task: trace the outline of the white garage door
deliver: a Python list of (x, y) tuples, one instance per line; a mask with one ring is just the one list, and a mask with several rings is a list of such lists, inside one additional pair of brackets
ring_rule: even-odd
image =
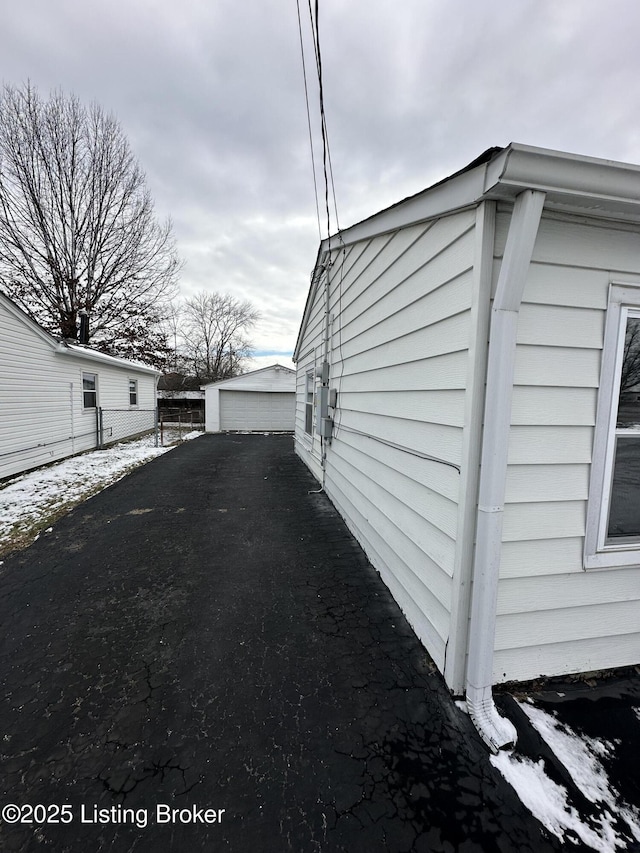
[(220, 389), (220, 430), (227, 430), (271, 431), (294, 430), (295, 408), (295, 393), (255, 392)]

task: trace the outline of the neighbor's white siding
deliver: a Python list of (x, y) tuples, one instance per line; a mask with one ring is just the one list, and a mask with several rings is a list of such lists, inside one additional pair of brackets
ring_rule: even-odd
[(78, 408), (81, 397), (81, 375), (70, 375), (68, 363), (56, 356), (50, 341), (26, 324), (0, 301), (0, 404), (2, 411), (0, 422), (0, 477), (6, 477), (35, 466), (41, 465), (96, 445), (96, 413), (81, 418)]
[[(0, 298), (0, 456), (0, 479), (37, 467), (96, 446), (96, 411), (83, 409), (82, 372), (92, 373), (98, 376), (98, 404), (105, 407), (122, 409), (129, 413), (134, 409), (129, 406), (129, 378), (138, 380), (138, 409), (155, 408), (155, 374), (95, 361), (77, 354), (59, 353), (52, 339)], [(122, 421), (113, 436), (118, 437), (136, 432), (131, 423)]]
[[(464, 450), (465, 397), (472, 323), (476, 210), (468, 210), (333, 251), (330, 275), (328, 359), (331, 365), (330, 386), (339, 390), (332, 441), (327, 450), (324, 488), (380, 573), (440, 669), (445, 666), (445, 649), (450, 633), (462, 463)], [(322, 280), (316, 290), (299, 350), (296, 450), (320, 479), (320, 439), (304, 432), (305, 373), (315, 370), (324, 359), (325, 303), (326, 288)]]
[[(584, 571), (583, 550), (589, 477), (609, 281), (637, 278), (640, 270), (637, 229), (544, 214), (536, 242), (519, 321), (499, 590), (494, 675), (496, 683), (634, 664), (640, 659), (640, 571), (628, 568)], [(508, 224), (508, 211), (498, 213), (494, 281), (497, 277)]]

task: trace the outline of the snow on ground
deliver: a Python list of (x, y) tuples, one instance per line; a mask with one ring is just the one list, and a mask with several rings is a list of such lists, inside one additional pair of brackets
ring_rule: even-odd
[(600, 813), (598, 819), (587, 822), (569, 801), (568, 791), (547, 776), (543, 760), (534, 762), (514, 752), (503, 752), (490, 758), (492, 763), (512, 786), (523, 803), (548, 830), (562, 840), (566, 834), (580, 839), (584, 844), (601, 853), (614, 853), (618, 850), (627, 849), (628, 839), (621, 836), (615, 827), (620, 825), (620, 819), (626, 823), (629, 832), (636, 840), (640, 840), (640, 815), (636, 809), (621, 802), (617, 791), (611, 787), (600, 758), (607, 755), (613, 746), (604, 741), (578, 736), (567, 725), (562, 725), (552, 716), (528, 702), (520, 702), (521, 706), (532, 724), (551, 749), (558, 760), (562, 763), (576, 785), (588, 800), (598, 806)]
[[(116, 444), (105, 449), (89, 452), (15, 477), (0, 486), (0, 554), (9, 550), (10, 545), (24, 546), (37, 537), (50, 521), (54, 520), (77, 504), (121, 478), (138, 466), (172, 449), (176, 445), (156, 447), (154, 436), (150, 435), (134, 441)], [(197, 438), (201, 432), (192, 432), (180, 435), (165, 430), (164, 442)]]

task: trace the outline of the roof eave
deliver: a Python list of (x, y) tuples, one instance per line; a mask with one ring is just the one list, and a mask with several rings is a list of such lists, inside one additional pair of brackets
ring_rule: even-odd
[(154, 375), (160, 377), (161, 371), (150, 366), (109, 355), (77, 345), (60, 342), (58, 345), (57, 350), (60, 354), (78, 357), (117, 367), (133, 370)]
[(240, 379), (244, 379), (250, 376), (265, 372), (276, 368), (291, 374), (295, 375), (296, 371), (284, 365), (274, 362), (274, 363), (254, 370), (221, 380), (204, 384), (200, 386), (200, 390), (213, 387), (213, 386), (220, 387), (227, 384), (232, 384)]
[(545, 207), (585, 213), (595, 216), (618, 217), (640, 221), (640, 166), (513, 143), (487, 165), (485, 175), (484, 198), (510, 200), (526, 189), (543, 191), (546, 195)]
[(307, 322), (323, 267), (323, 255), (329, 249), (340, 248), (425, 221), (476, 206), (484, 200), (503, 200), (511, 202), (524, 190), (540, 190), (546, 194), (545, 208), (585, 216), (640, 222), (640, 166), (515, 143), (502, 148), (489, 149), (473, 163), (446, 179), (322, 241), (320, 245), (293, 357), (297, 361)]
[(332, 238), (325, 238), (320, 244), (316, 258), (316, 261), (311, 275), (311, 279), (304, 310), (295, 345), (292, 355), (292, 362), (297, 363), (300, 353), (299, 352), (303, 337), (303, 333), (306, 327), (309, 315), (312, 308), (316, 292), (324, 266), (324, 256), (330, 247)]

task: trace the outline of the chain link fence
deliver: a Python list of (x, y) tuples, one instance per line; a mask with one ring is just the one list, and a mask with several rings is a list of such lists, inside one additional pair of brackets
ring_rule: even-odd
[(109, 445), (122, 440), (135, 438), (145, 434), (154, 433), (156, 446), (157, 446), (159, 437), (157, 409), (111, 409), (97, 408), (97, 446), (100, 450)]
[(163, 445), (175, 440), (181, 441), (183, 436), (191, 432), (204, 430), (204, 410), (201, 408), (186, 409), (162, 407), (159, 411), (159, 423), (160, 443)]

